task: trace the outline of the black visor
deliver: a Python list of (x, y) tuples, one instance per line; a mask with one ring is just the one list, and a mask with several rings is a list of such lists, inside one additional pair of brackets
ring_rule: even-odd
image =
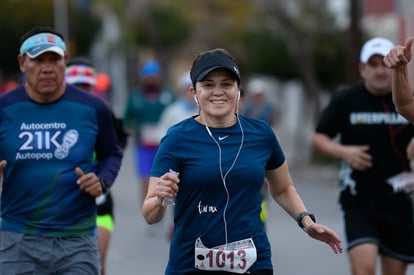
[(225, 69), (231, 72), (240, 85), (240, 77), (239, 70), (235, 62), (227, 54), (220, 53), (214, 52), (216, 53), (207, 53), (202, 56), (192, 68), (190, 73), (192, 82), (195, 87), (195, 82), (201, 81), (212, 71), (218, 69)]

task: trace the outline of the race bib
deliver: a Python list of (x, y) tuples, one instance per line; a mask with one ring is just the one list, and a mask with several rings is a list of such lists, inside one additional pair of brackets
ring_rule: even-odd
[(158, 145), (160, 141), (159, 136), (157, 130), (157, 126), (155, 125), (143, 125), (141, 129), (141, 140), (142, 144), (149, 145)]
[(257, 258), (257, 252), (253, 240), (250, 238), (215, 247), (211, 248), (206, 248), (199, 237), (196, 239), (195, 246), (195, 266), (197, 269), (213, 271), (224, 271), (242, 274), (247, 272), (250, 267), (254, 264)]
[(402, 172), (387, 179), (388, 184), (390, 184), (395, 192), (401, 192), (412, 193), (414, 190), (414, 173), (412, 172)]

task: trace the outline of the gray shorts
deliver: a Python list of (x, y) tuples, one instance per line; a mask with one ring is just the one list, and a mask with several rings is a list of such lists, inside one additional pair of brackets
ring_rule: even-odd
[(67, 237), (47, 237), (27, 235), (8, 231), (0, 231), (0, 275), (7, 275), (11, 274), (16, 275), (21, 274), (52, 275), (50, 274), (63, 275), (100, 275), (99, 245), (97, 237), (91, 236)]

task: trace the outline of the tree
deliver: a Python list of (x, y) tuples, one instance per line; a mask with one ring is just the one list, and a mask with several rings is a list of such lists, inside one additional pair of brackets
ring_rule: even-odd
[(19, 41), (21, 36), (35, 25), (32, 24), (41, 25), (53, 25), (53, 17), (49, 15), (54, 13), (53, 12), (52, 0), (39, 1), (33, 0), (17, 0), (15, 1), (0, 1), (0, 32), (2, 35), (2, 43), (0, 43), (0, 59), (1, 61), (0, 68), (4, 73), (6, 77), (11, 77), (16, 78), (16, 75), (19, 75), (19, 68), (17, 62), (17, 56), (19, 52)]
[[(34, 0), (6, 0), (0, 2), (0, 31), (3, 43), (0, 43), (0, 61), (1, 59), (0, 69), (3, 70), (6, 77), (10, 77), (19, 75), (19, 70), (16, 59), (18, 54), (20, 37), (30, 29), (36, 26), (50, 26), (54, 27), (54, 17), (53, 0), (46, 0), (42, 1)], [(87, 53), (94, 39), (94, 35), (100, 27), (96, 17), (89, 11), (82, 10), (78, 9), (76, 5), (71, 5), (75, 1), (68, 1), (69, 13), (70, 37), (64, 37), (67, 43), (70, 51), (69, 52), (73, 54), (77, 52)]]
[[(319, 46), (323, 46), (325, 49), (329, 48), (330, 42), (325, 37), (334, 37), (338, 33), (338, 29), (335, 25), (331, 13), (328, 11), (325, 0), (289, 1), (289, 5), (287, 2), (278, 0), (259, 0), (259, 8), (265, 19), (275, 32), (277, 31), (282, 33), (285, 39), (288, 50), (294, 60), (304, 85), (305, 93), (314, 107), (314, 115), (318, 117), (321, 107), (319, 92), (323, 89), (317, 77), (316, 64), (320, 60), (315, 60), (314, 58)], [(340, 52), (336, 52), (338, 57), (343, 56)], [(340, 66), (335, 68), (330, 69), (339, 70)], [(335, 45), (339, 47), (340, 43)], [(335, 51), (332, 47), (331, 50)]]

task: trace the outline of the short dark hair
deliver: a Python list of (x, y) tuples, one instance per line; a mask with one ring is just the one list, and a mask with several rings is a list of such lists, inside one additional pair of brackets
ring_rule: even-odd
[(59, 36), (64, 42), (64, 38), (63, 35), (59, 33), (51, 27), (47, 26), (38, 26), (33, 28), (21, 36), (20, 41), (20, 46), (22, 45), (25, 40), (34, 35), (41, 33), (50, 33)]

